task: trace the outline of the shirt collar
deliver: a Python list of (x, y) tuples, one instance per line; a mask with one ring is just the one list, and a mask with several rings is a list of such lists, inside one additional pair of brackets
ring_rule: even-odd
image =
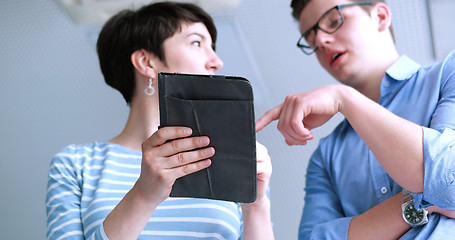
[(396, 80), (405, 80), (409, 78), (420, 69), (421, 65), (417, 63), (405, 55), (403, 55), (394, 63), (386, 70), (386, 73), (392, 78)]

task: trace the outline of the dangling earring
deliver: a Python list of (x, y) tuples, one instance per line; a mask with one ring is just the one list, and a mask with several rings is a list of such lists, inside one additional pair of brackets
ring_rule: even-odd
[(155, 93), (155, 89), (152, 85), (152, 78), (149, 78), (149, 84), (144, 90), (145, 95), (148, 96), (153, 96)]

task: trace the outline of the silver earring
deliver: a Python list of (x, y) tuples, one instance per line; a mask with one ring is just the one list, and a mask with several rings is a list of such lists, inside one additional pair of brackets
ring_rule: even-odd
[(155, 93), (155, 89), (152, 85), (152, 78), (149, 78), (149, 84), (144, 90), (145, 95), (148, 96), (153, 96)]

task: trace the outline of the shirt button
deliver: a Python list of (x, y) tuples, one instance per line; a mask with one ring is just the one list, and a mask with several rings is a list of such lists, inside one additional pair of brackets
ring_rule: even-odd
[(389, 83), (388, 81), (384, 81), (383, 86), (386, 88), (388, 88), (390, 84)]
[(382, 194), (386, 194), (388, 190), (387, 189), (386, 187), (382, 187), (381, 190), (380, 190)]

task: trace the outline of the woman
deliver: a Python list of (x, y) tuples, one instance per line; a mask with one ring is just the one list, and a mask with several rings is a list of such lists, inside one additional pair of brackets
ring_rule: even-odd
[(125, 128), (119, 135), (106, 142), (94, 142), (89, 144), (68, 146), (55, 156), (50, 166), (47, 201), (47, 239), (193, 239), (197, 238), (212, 239), (273, 239), (270, 215), (270, 202), (266, 193), (271, 173), (271, 163), (266, 148), (258, 144), (258, 193), (256, 202), (245, 204), (205, 199), (168, 198), (175, 179), (211, 166), (210, 158), (216, 150), (208, 146), (210, 140), (207, 136), (184, 138), (191, 135), (191, 129), (183, 127), (168, 127), (159, 129), (159, 115), (157, 90), (157, 73), (162, 72), (173, 72), (203, 74), (213, 74), (224, 65), (215, 53), (216, 29), (210, 15), (192, 4), (165, 2), (148, 5), (136, 11), (125, 10), (112, 17), (104, 26), (98, 39), (97, 48), (102, 72), (108, 85), (120, 91), (131, 109)]

